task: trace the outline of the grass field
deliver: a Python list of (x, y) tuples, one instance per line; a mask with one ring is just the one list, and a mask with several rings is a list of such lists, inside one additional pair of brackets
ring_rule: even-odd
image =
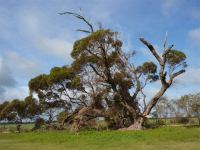
[(0, 150), (126, 150), (158, 150), (162, 149), (167, 150), (200, 150), (200, 128), (172, 127), (163, 127), (157, 129), (141, 131), (103, 131), (99, 132), (95, 131), (85, 131), (78, 133), (68, 133), (67, 131), (57, 132), (59, 131), (45, 132), (39, 132), (15, 133), (0, 133)]

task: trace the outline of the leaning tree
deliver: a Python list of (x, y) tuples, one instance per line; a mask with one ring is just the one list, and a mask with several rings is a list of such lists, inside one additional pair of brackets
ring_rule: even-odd
[[(103, 117), (109, 127), (114, 129), (135, 130), (142, 129), (147, 116), (155, 106), (159, 99), (173, 83), (175, 78), (185, 72), (186, 64), (186, 56), (183, 52), (173, 49), (173, 45), (166, 47), (167, 35), (163, 45), (163, 53), (160, 55), (153, 45), (143, 38), (139, 39), (150, 51), (157, 61), (157, 63), (149, 62), (145, 62), (139, 66), (134, 65), (131, 60), (133, 59), (134, 53), (125, 53), (122, 42), (118, 37), (118, 33), (101, 27), (95, 30), (94, 26), (83, 16), (72, 12), (61, 13), (62, 15), (66, 14), (71, 15), (83, 21), (90, 28), (86, 29), (79, 29), (77, 30), (87, 34), (85, 37), (78, 40), (74, 43), (71, 55), (74, 60), (68, 68), (73, 76), (68, 76), (67, 71), (62, 72), (65, 75), (58, 79), (59, 74), (53, 77), (50, 83), (50, 79), (45, 75), (34, 83), (34, 78), (29, 83), (30, 89), (34, 91), (43, 98), (49, 98), (48, 95), (50, 89), (50, 99), (56, 100), (55, 99), (52, 94), (52, 90), (59, 95), (56, 99), (62, 100), (68, 103), (72, 107), (70, 115), (64, 120), (71, 125), (73, 130), (78, 130), (82, 127), (89, 125), (89, 122), (99, 117)], [(144, 90), (148, 84), (153, 82), (160, 82), (161, 84), (160, 88), (151, 99), (147, 100)], [(68, 94), (64, 96), (60, 96), (65, 93)], [(71, 84), (75, 81), (76, 84)]]

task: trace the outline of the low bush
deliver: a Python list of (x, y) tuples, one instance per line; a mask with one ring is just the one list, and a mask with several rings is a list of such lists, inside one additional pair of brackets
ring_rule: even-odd
[(40, 129), (44, 124), (45, 126), (45, 120), (42, 118), (37, 118), (35, 122), (35, 125), (33, 129), (31, 130), (35, 130)]
[(189, 122), (189, 118), (183, 117), (177, 117), (179, 118), (175, 118), (175, 123), (180, 124), (188, 124)]

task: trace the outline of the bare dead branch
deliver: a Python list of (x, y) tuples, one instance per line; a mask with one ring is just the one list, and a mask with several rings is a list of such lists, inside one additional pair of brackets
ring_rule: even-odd
[(136, 80), (136, 89), (132, 97), (133, 100), (135, 100), (138, 94), (141, 90), (141, 83), (138, 76), (137, 76), (136, 72), (133, 72), (135, 80)]
[(162, 58), (166, 57), (166, 56), (173, 47), (174, 45), (173, 44), (169, 46), (164, 52), (162, 56), (164, 57)]
[(143, 91), (142, 89), (141, 92), (143, 96), (143, 98), (144, 110), (146, 109), (146, 96)]
[(78, 29), (76, 30), (82, 32), (87, 33), (92, 33), (90, 31), (82, 29)]
[(105, 77), (101, 75), (92, 64), (89, 64), (89, 65), (93, 70), (96, 74), (103, 78)]
[(172, 75), (170, 79), (170, 84), (173, 80), (173, 79), (182, 74), (187, 70), (183, 69), (173, 74)]
[(90, 50), (86, 48), (85, 50), (92, 55), (97, 58), (100, 59), (100, 57), (96, 54), (94, 53)]
[(162, 64), (163, 61), (159, 55), (156, 51), (152, 44), (151, 44), (144, 39), (145, 38), (140, 38), (140, 40), (143, 44), (147, 46), (151, 52), (160, 64)]
[(166, 34), (163, 46), (165, 52), (166, 48), (166, 45), (168, 37), (168, 32), (166, 32)]
[[(57, 13), (60, 15), (64, 15), (69, 14), (67, 15), (72, 15), (77, 18), (81, 20), (86, 23), (89, 27), (91, 31), (88, 33), (94, 32), (93, 26), (92, 25), (86, 18), (79, 14), (72, 12), (65, 12), (63, 13)], [(87, 30), (86, 29), (86, 31), (87, 31)], [(84, 30), (84, 32), (85, 32), (85, 31)]]

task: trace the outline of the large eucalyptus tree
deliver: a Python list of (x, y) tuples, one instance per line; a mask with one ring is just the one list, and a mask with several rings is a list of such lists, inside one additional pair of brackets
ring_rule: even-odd
[[(144, 62), (141, 66), (136, 66), (130, 62), (133, 58), (135, 52), (127, 54), (123, 49), (123, 42), (118, 37), (118, 33), (111, 30), (102, 28), (95, 29), (93, 25), (83, 16), (72, 12), (61, 13), (61, 15), (67, 14), (71, 15), (83, 21), (88, 27), (88, 29), (79, 29), (77, 30), (87, 34), (86, 36), (80, 39), (75, 42), (72, 50), (71, 55), (74, 60), (71, 65), (67, 67), (55, 68), (51, 71), (49, 75), (43, 75), (31, 80), (29, 84), (31, 91), (35, 91), (38, 95), (40, 99), (54, 101), (61, 101), (71, 107), (71, 114), (64, 121), (71, 124), (74, 130), (79, 130), (82, 126), (87, 126), (89, 121), (99, 117), (104, 117), (109, 127), (116, 129), (133, 130), (138, 130), (143, 128), (143, 124), (152, 109), (165, 92), (173, 83), (175, 78), (185, 72), (186, 64), (186, 56), (183, 52), (173, 49), (173, 45), (166, 47), (167, 36), (163, 45), (163, 53), (160, 55), (153, 45), (143, 38), (139, 39), (149, 50), (158, 63), (148, 62)], [(145, 86), (155, 81), (160, 82), (161, 86), (157, 93), (150, 99), (146, 102), (146, 96), (144, 92)]]

